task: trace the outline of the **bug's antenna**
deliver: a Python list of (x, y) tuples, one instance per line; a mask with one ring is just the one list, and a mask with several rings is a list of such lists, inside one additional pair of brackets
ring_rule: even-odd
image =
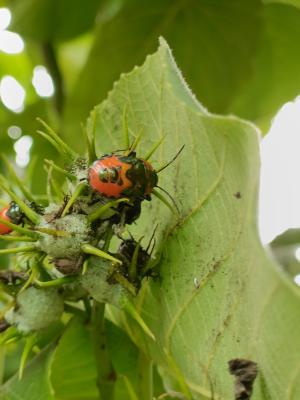
[(157, 169), (156, 168), (156, 173), (158, 173), (165, 169), (166, 168), (176, 160), (176, 159), (180, 154), (185, 146), (186, 145), (183, 145), (172, 159), (164, 165)]
[(179, 209), (174, 199), (166, 190), (159, 186), (155, 186), (167, 195), (172, 202), (176, 209), (178, 214), (180, 213), (179, 210)]

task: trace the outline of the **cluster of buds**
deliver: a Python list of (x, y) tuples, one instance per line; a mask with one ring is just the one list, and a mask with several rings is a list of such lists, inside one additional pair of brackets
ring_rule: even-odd
[[(69, 302), (80, 301), (86, 305), (92, 298), (100, 302), (109, 303), (128, 310), (147, 333), (152, 334), (131, 305), (131, 300), (137, 293), (144, 278), (155, 275), (154, 270), (158, 263), (152, 255), (155, 242), (155, 230), (145, 250), (141, 245), (141, 239), (135, 240), (127, 231), (126, 226), (131, 224), (139, 218), (143, 200), (151, 200), (151, 195), (158, 197), (172, 212), (177, 213), (176, 206), (156, 190), (158, 181), (158, 175), (169, 163), (155, 170), (148, 161), (160, 142), (143, 158), (138, 158), (134, 152), (141, 135), (138, 135), (130, 146), (128, 132), (125, 128), (125, 138), (126, 150), (100, 156), (95, 155), (94, 132), (86, 134), (88, 158), (80, 158), (45, 122), (40, 121), (46, 131), (37, 131), (59, 151), (65, 161), (64, 168), (49, 160), (44, 160), (48, 172), (46, 201), (39, 201), (21, 181), (8, 161), (4, 159), (10, 179), (0, 176), (0, 187), (11, 199), (10, 204), (5, 204), (0, 213), (0, 239), (14, 245), (0, 250), (0, 254), (9, 254), (14, 255), (10, 267), (1, 271), (0, 280), (2, 291), (6, 302), (0, 321), (0, 331), (4, 332), (1, 339), (2, 343), (28, 336), (30, 345), (35, 344), (32, 335), (59, 321), (64, 311), (70, 310)], [(118, 237), (119, 247), (115, 253), (110, 252), (110, 244), (113, 237)], [(64, 183), (60, 186), (56, 183), (53, 175), (53, 171), (63, 175)]]

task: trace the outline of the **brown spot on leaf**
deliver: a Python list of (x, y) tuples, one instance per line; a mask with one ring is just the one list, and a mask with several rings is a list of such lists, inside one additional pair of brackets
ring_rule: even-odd
[(237, 199), (241, 199), (242, 196), (240, 192), (239, 191), (234, 194), (234, 195)]
[(229, 373), (235, 376), (234, 393), (235, 395), (234, 400), (249, 400), (251, 396), (254, 382), (258, 371), (257, 367), (257, 363), (250, 360), (242, 359), (233, 359), (228, 362), (229, 366)]

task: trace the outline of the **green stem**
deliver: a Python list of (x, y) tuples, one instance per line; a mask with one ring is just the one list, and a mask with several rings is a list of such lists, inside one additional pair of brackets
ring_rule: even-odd
[(95, 148), (93, 140), (88, 133), (88, 131), (86, 127), (85, 127), (83, 123), (81, 126), (84, 138), (85, 138), (88, 154), (89, 165), (90, 164), (92, 164), (97, 158), (95, 151)]
[(37, 266), (38, 265), (33, 264), (31, 268), (31, 272), (29, 277), (25, 283), (22, 287), (19, 292), (20, 293), (24, 291), (29, 287), (39, 274), (39, 270)]
[(91, 305), (90, 300), (87, 296), (82, 299), (84, 306), (87, 316), (87, 319), (90, 320), (92, 312), (92, 309)]
[[(95, 157), (94, 161), (95, 160), (97, 159), (96, 148), (96, 126), (97, 114), (94, 108), (91, 113), (91, 117), (92, 123), (90, 139), (93, 151)], [(88, 133), (89, 135), (89, 132)]]
[(52, 167), (53, 169), (62, 174), (71, 180), (75, 180), (77, 179), (75, 175), (74, 175), (62, 168), (57, 165), (51, 160), (45, 159), (44, 162), (48, 165)]
[(89, 260), (90, 259), (86, 258), (83, 263), (82, 270), (81, 274), (82, 272), (82, 276), (83, 275), (87, 272)]
[(33, 232), (33, 231), (15, 224), (11, 223), (8, 221), (2, 218), (0, 218), (0, 223), (5, 225), (9, 227), (13, 230), (20, 233), (33, 238), (37, 240), (38, 239), (37, 234)]
[(62, 217), (63, 217), (67, 214), (69, 210), (76, 200), (79, 197), (86, 186), (86, 183), (82, 182), (76, 187), (72, 195), (68, 201), (68, 202), (65, 207), (61, 216)]
[(60, 116), (63, 112), (64, 100), (64, 86), (63, 77), (59, 66), (55, 49), (52, 43), (47, 41), (42, 44), (42, 49), (47, 67), (53, 79), (55, 87), (55, 92), (54, 96), (55, 106), (57, 111)]
[(125, 145), (125, 149), (129, 149), (130, 144), (129, 133), (128, 127), (127, 114), (127, 109), (125, 105), (123, 112), (122, 120), (123, 134), (124, 132)]
[(113, 230), (111, 223), (107, 228), (105, 238), (105, 242), (103, 247), (103, 251), (107, 251), (106, 252), (109, 250), (110, 244), (112, 238), (114, 233)]
[(2, 158), (5, 164), (9, 174), (11, 178), (19, 188), (26, 199), (31, 202), (34, 202), (34, 198), (26, 187), (22, 182), (18, 175), (16, 173), (9, 161), (4, 154), (2, 154)]
[(53, 167), (51, 166), (44, 165), (44, 170), (45, 170), (47, 174), (46, 187), (46, 191), (48, 199), (48, 204), (54, 202), (54, 198), (52, 190), (52, 175)]
[(1, 386), (4, 380), (5, 368), (6, 348), (5, 346), (4, 346), (0, 346), (0, 384)]
[(144, 132), (142, 128), (136, 137), (134, 141), (128, 150), (125, 154), (129, 154), (135, 150), (139, 143), (141, 139)]
[(60, 148), (58, 144), (56, 142), (51, 136), (44, 132), (40, 130), (37, 130), (36, 132), (51, 144), (53, 144), (52, 145), (62, 157), (66, 157), (66, 155), (62, 148)]
[(150, 329), (137, 311), (134, 305), (129, 301), (127, 301), (123, 306), (124, 310), (133, 318), (147, 335), (154, 341), (156, 341), (156, 339), (154, 335)]
[(65, 143), (61, 138), (46, 122), (39, 118), (37, 118), (37, 121), (40, 122), (47, 131), (49, 136), (50, 136), (65, 153), (68, 156), (72, 159), (76, 159), (78, 156), (78, 154)]
[(60, 286), (74, 282), (76, 279), (76, 277), (74, 276), (66, 276), (64, 277), (55, 279), (47, 281), (34, 280), (34, 284), (37, 286), (41, 288), (54, 287), (60, 287)]
[(48, 204), (52, 202), (56, 202), (54, 200), (55, 197), (60, 200), (63, 200), (64, 195), (61, 189), (54, 178), (53, 175), (54, 166), (50, 163), (49, 165), (45, 160), (45, 163), (44, 168), (47, 174), (47, 184), (46, 188), (47, 194), (47, 198)]
[(152, 400), (153, 398), (153, 364), (152, 360), (147, 357), (144, 352), (140, 352), (139, 356), (138, 365), (138, 397), (139, 399), (148, 400)]
[(135, 287), (125, 277), (120, 273), (116, 271), (112, 274), (112, 278), (116, 281), (130, 293), (134, 296), (136, 296), (137, 291)]
[(28, 206), (27, 206), (23, 200), (22, 200), (13, 192), (3, 183), (2, 177), (1, 176), (0, 183), (0, 188), (10, 196), (19, 206), (29, 220), (35, 224), (38, 224), (40, 221), (40, 216)]
[(70, 232), (58, 230), (47, 228), (40, 227), (36, 227), (35, 226), (34, 231), (42, 233), (56, 237), (69, 237), (73, 235)]
[(81, 250), (86, 254), (94, 255), (111, 261), (115, 263), (122, 264), (122, 263), (120, 260), (101, 250), (88, 244), (84, 244), (81, 246)]
[(91, 326), (92, 330), (92, 337), (94, 346), (94, 350), (96, 361), (96, 365), (98, 374), (97, 379), (97, 383), (101, 400), (114, 400), (114, 386), (116, 378), (116, 374), (114, 370), (108, 353), (106, 333), (104, 315), (105, 307), (105, 303), (100, 303), (94, 300), (92, 312)]
[(129, 267), (128, 272), (130, 280), (133, 281), (136, 279), (137, 275), (137, 266), (138, 258), (140, 247), (140, 243), (142, 239), (142, 237), (136, 245)]
[(179, 215), (178, 211), (174, 208), (166, 198), (158, 192), (156, 191), (158, 190), (153, 189), (152, 194), (165, 204), (175, 216), (177, 216)]
[(163, 136), (150, 150), (143, 159), (146, 160), (148, 160), (150, 158), (160, 145), (162, 143), (166, 136)]
[(11, 254), (22, 253), (35, 251), (37, 250), (36, 246), (22, 246), (24, 247), (11, 248), (5, 249), (1, 249), (0, 251), (0, 255), (7, 254)]
[(96, 210), (88, 215), (88, 218), (89, 222), (92, 222), (100, 218), (107, 211), (120, 203), (125, 202), (129, 202), (130, 200), (126, 198), (123, 198), (109, 202), (106, 204), (100, 207)]
[(36, 240), (36, 239), (31, 237), (25, 236), (17, 236), (7, 235), (3, 235), (1, 236), (0, 237), (0, 242), (1, 240), (6, 241), (23, 242), (35, 242)]
[(64, 311), (67, 313), (75, 315), (84, 320), (86, 320), (86, 314), (84, 310), (82, 310), (75, 306), (65, 303), (64, 304)]
[(32, 335), (25, 339), (25, 344), (21, 357), (18, 375), (20, 381), (22, 379), (24, 370), (26, 365), (26, 363), (31, 351), (35, 344), (37, 340), (35, 335)]

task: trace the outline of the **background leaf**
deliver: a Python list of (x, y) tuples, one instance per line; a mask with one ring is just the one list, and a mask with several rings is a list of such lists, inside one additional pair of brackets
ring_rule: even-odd
[(51, 356), (51, 350), (42, 352), (31, 361), (26, 368), (22, 379), (20, 381), (17, 374), (7, 381), (0, 389), (0, 396), (2, 400), (31, 400), (35, 399), (44, 400), (55, 400), (51, 393), (48, 377), (47, 369), (50, 356)]
[(228, 105), (236, 93), (239, 87), (251, 73), (252, 67), (249, 61), (254, 55), (261, 28), (260, 13), (262, 7), (260, 0), (243, 0), (243, 7), (238, 0), (221, 0), (216, 3), (209, 0), (200, 1), (195, 0), (189, 1), (171, 0), (144, 2), (131, 0), (123, 3), (121, 10), (112, 18), (100, 20), (95, 38), (95, 42), (86, 65), (79, 78), (66, 110), (67, 129), (75, 129), (79, 119), (83, 119), (93, 105), (104, 99), (108, 90), (121, 73), (131, 70), (136, 64), (140, 64), (147, 54), (155, 50), (158, 36), (163, 35), (174, 49), (175, 56), (182, 68), (184, 74), (188, 79), (195, 92), (209, 109), (219, 112), (227, 111)]
[(131, 0), (123, 3), (122, 8), (110, 18), (99, 19), (93, 48), (67, 103), (65, 121), (68, 135), (72, 135), (93, 105), (104, 99), (108, 90), (121, 73), (129, 71), (155, 49), (158, 35), (162, 35), (167, 39), (182, 70), (183, 75), (187, 80), (200, 100), (210, 111), (221, 114), (235, 114), (253, 121), (266, 130), (272, 118), (283, 103), (296, 97), (300, 92), (298, 45), (300, 34), (300, 10), (292, 5), (254, 0), (248, 0), (241, 2), (237, 0), (222, 0), (214, 3), (210, 0), (174, 1), (170, 0), (145, 2)]
[(39, 42), (52, 40), (56, 41), (69, 39), (82, 33), (89, 29), (93, 25), (100, 0), (89, 0), (83, 5), (82, 1), (78, 0), (66, 0), (62, 1), (56, 0), (21, 0), (23, 1), (12, 0), (10, 4), (14, 17), (12, 28), (27, 38), (38, 40)]
[[(96, 369), (93, 346), (89, 325), (81, 320), (74, 318), (69, 324), (64, 333), (53, 355), (50, 367), (50, 381), (56, 397), (60, 400), (98, 400), (99, 396), (96, 384)], [(118, 374), (118, 378), (116, 382), (115, 395), (115, 400), (133, 400), (130, 394), (130, 391), (136, 392), (137, 370), (137, 366), (139, 351), (124, 332), (107, 320), (107, 328), (108, 348), (112, 361), (114, 367)]]
[(143, 128), (144, 134), (137, 153), (141, 158), (162, 135), (167, 135), (152, 161), (155, 167), (171, 158), (182, 144), (186, 146), (180, 157), (159, 176), (159, 184), (174, 195), (182, 214), (178, 222), (162, 204), (155, 199), (143, 206), (143, 213), (135, 232), (150, 235), (158, 223), (157, 250), (163, 248), (160, 266), (160, 281), (146, 283), (137, 300), (137, 306), (146, 322), (157, 337), (157, 342), (152, 342), (131, 321), (127, 326), (131, 336), (155, 361), (168, 368), (186, 393), (191, 390), (195, 399), (210, 398), (212, 387), (215, 399), (227, 399), (233, 397), (233, 380), (226, 369), (229, 359), (240, 357), (254, 360), (258, 363), (260, 372), (255, 388), (253, 399), (296, 399), (300, 396), (297, 382), (300, 345), (298, 334), (300, 328), (299, 307), (299, 291), (267, 257), (258, 239), (256, 224), (256, 207), (258, 172), (258, 134), (253, 125), (236, 118), (215, 116), (206, 112), (190, 93), (182, 79), (166, 44), (162, 42), (159, 50), (140, 67), (121, 77), (106, 101), (96, 108), (98, 145), (103, 153), (123, 146), (121, 120), (123, 109), (127, 110), (128, 123), (133, 135)]
[(80, 320), (74, 319), (69, 324), (54, 353), (50, 368), (50, 380), (56, 397), (62, 400), (77, 400), (75, 399), (97, 400), (99, 396), (96, 384), (96, 367), (89, 332), (84, 324)]

